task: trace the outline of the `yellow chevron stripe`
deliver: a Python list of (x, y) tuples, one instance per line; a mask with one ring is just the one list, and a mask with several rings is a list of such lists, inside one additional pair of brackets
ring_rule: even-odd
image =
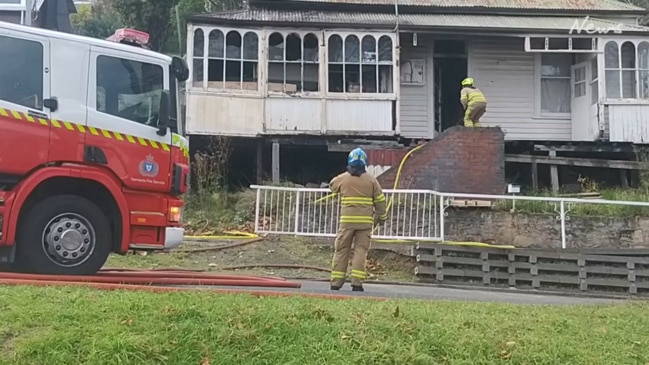
[(9, 109), (0, 108), (0, 116), (8, 117), (21, 121), (27, 121), (31, 123), (39, 123), (43, 126), (51, 126), (57, 128), (64, 128), (70, 131), (77, 131), (84, 134), (88, 131), (95, 136), (102, 136), (109, 139), (115, 139), (119, 141), (127, 141), (133, 144), (139, 144), (145, 147), (150, 147), (154, 149), (161, 149), (166, 152), (170, 152), (172, 147), (176, 147), (180, 149), (185, 157), (189, 157), (189, 148), (178, 134), (172, 134), (172, 144), (165, 143), (121, 133), (93, 127), (87, 127), (83, 125), (67, 121), (63, 121), (54, 119), (47, 119), (35, 117)]

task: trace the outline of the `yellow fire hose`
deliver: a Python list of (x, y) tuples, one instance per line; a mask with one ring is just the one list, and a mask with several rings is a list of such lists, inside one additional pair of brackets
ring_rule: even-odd
[[(239, 239), (252, 239), (260, 237), (258, 234), (239, 231), (226, 231), (224, 235), (189, 236), (185, 236), (188, 238), (200, 240)], [(486, 247), (506, 249), (515, 249), (515, 247), (510, 245), (492, 245), (480, 242), (467, 242), (445, 241), (443, 244), (481, 247)], [(414, 148), (404, 155), (400, 162), (399, 166), (396, 173), (393, 189), (397, 189), (403, 167), (407, 159), (416, 151), (422, 148), (425, 145), (419, 145)], [(373, 239), (372, 241), (380, 243), (397, 243), (430, 242), (436, 242), (436, 240), (415, 240), (393, 239)], [(332, 193), (315, 201), (316, 203), (327, 200), (336, 196), (336, 193)], [(392, 195), (386, 207), (386, 212), (390, 211), (394, 199), (394, 195)], [(373, 233), (377, 230), (379, 226), (378, 225), (373, 228)]]

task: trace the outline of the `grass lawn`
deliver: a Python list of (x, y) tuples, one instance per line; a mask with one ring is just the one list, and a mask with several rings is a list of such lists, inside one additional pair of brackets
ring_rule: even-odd
[(257, 298), (246, 295), (219, 295), (203, 292), (157, 294), (134, 292), (107, 292), (76, 288), (0, 287), (0, 364), (54, 365), (59, 364), (194, 364), (198, 365), (235, 364), (373, 364), (572, 364), (645, 364), (649, 362), (649, 305), (633, 304), (605, 307), (551, 307), (452, 302), (393, 301), (386, 302), (321, 300), (310, 298)]

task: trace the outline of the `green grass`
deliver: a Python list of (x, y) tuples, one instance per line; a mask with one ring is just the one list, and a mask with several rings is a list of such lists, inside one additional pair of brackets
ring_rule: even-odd
[(104, 292), (87, 289), (60, 288), (1, 287), (0, 295), (0, 364), (54, 365), (59, 364), (242, 364), (372, 364), (535, 364), (580, 365), (645, 364), (649, 362), (649, 308), (645, 303), (605, 307), (553, 307), (451, 302), (394, 301), (385, 302), (320, 300), (311, 298), (256, 298), (246, 295), (219, 295), (201, 292), (160, 294), (133, 292)]

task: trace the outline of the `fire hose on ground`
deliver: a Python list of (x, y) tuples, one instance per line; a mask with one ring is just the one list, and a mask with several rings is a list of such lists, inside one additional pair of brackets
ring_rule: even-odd
[[(222, 275), (207, 274), (188, 270), (144, 270), (110, 269), (100, 271), (97, 275), (89, 276), (61, 275), (46, 275), (0, 272), (0, 285), (40, 286), (45, 287), (61, 286), (70, 287), (86, 287), (103, 290), (121, 290), (144, 291), (160, 293), (196, 290), (197, 287), (209, 292), (224, 294), (246, 294), (261, 297), (278, 297), (299, 296), (329, 299), (354, 299), (359, 297), (340, 295), (312, 293), (289, 291), (275, 291), (267, 289), (300, 289), (302, 284), (281, 278), (274, 278), (250, 276)], [(234, 289), (226, 289), (222, 286), (243, 286), (264, 288), (268, 290)], [(382, 300), (386, 299), (363, 295), (361, 299)]]

